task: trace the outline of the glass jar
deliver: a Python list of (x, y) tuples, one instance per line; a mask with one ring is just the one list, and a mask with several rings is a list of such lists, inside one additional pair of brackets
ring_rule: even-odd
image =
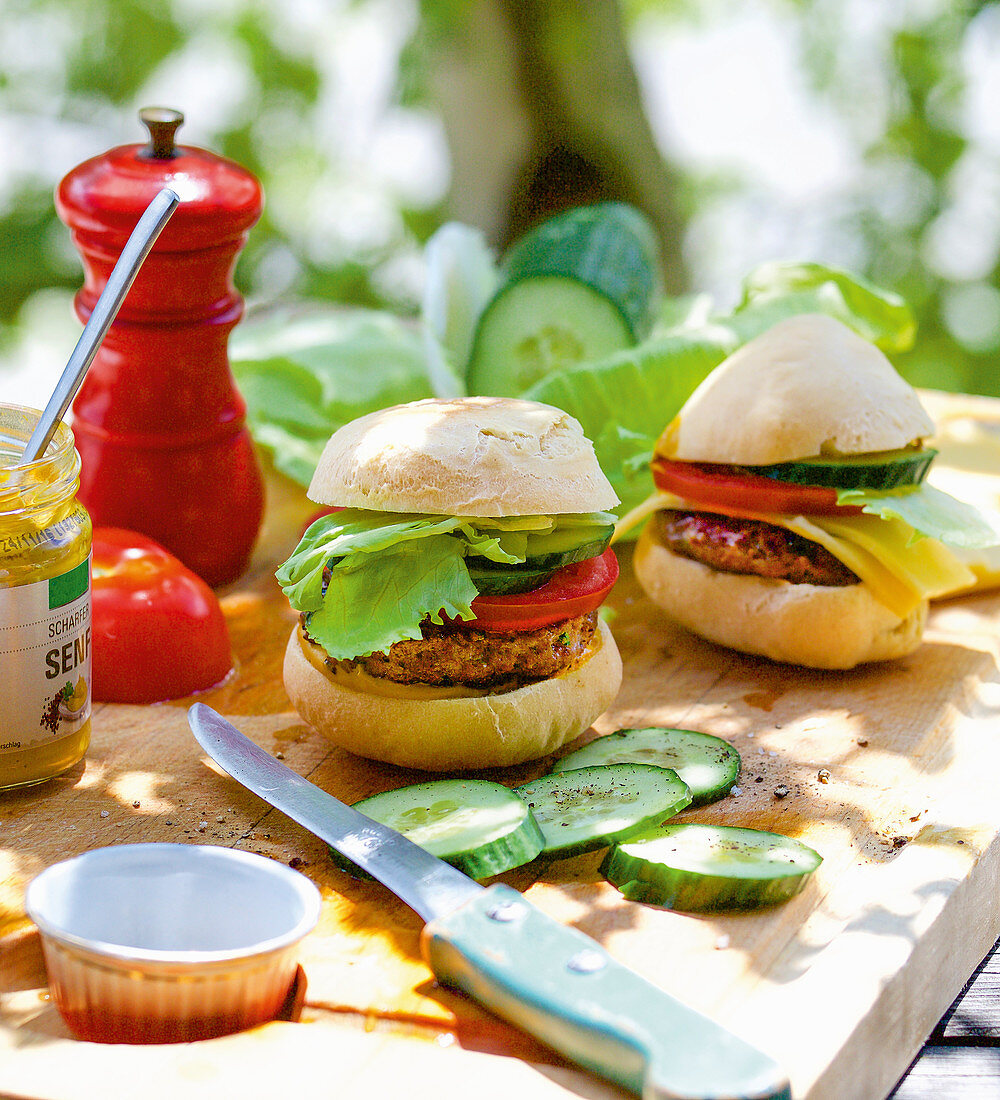
[(90, 560), (92, 532), (90, 516), (76, 498), (81, 464), (70, 428), (61, 422), (42, 457), (31, 463), (20, 458), (40, 415), (36, 409), (0, 404), (0, 705), (0, 791), (53, 778), (82, 759), (89, 745), (91, 728), (91, 601)]

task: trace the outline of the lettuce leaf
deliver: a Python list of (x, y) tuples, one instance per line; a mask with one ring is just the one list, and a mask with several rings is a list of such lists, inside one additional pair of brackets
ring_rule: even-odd
[[(432, 237), (426, 249), (427, 275), (420, 319), (410, 322), (374, 310), (313, 307), (246, 320), (232, 335), (230, 354), (236, 381), (247, 403), (249, 425), (256, 441), (271, 453), (277, 469), (307, 485), (328, 436), (345, 422), (378, 408), (431, 396), (452, 396), (465, 390), (461, 375), (478, 316), (498, 278), (496, 264), (480, 233), (469, 227), (449, 222)], [(736, 308), (720, 311), (706, 294), (662, 300), (653, 335), (642, 343), (603, 360), (576, 365), (543, 378), (521, 396), (560, 407), (578, 419), (594, 445), (601, 465), (627, 510), (652, 491), (646, 464), (656, 439), (703, 378), (731, 352), (778, 321), (794, 314), (819, 311), (831, 314), (890, 353), (907, 349), (914, 338), (914, 317), (902, 299), (842, 270), (813, 263), (770, 263), (749, 274)]]
[(550, 374), (533, 386), (522, 396), (564, 409), (580, 421), (584, 432), (594, 443), (597, 459), (620, 499), (622, 513), (629, 510), (648, 496), (653, 484), (647, 467), (657, 438), (696, 387), (738, 344), (731, 331), (719, 326), (705, 326), (694, 330), (677, 329), (596, 362), (580, 365)]
[(422, 338), (417, 326), (384, 312), (365, 309), (334, 309), (313, 304), (294, 310), (278, 310), (244, 322), (234, 330), (230, 345), (230, 359), (236, 383), (247, 405), (247, 420), (255, 440), (271, 454), (276, 468), (297, 482), (308, 485), (325, 443), (334, 430), (350, 420), (383, 407), (432, 396)]
[(520, 517), (479, 519), (387, 513), (357, 509), (346, 509), (317, 519), (304, 533), (294, 552), (275, 574), (292, 607), (305, 615), (308, 633), (336, 659), (348, 659), (387, 649), (396, 641), (420, 637), (419, 624), (425, 617), (439, 623), (442, 617), (472, 619), (471, 602), (478, 593), (464, 560), (467, 555), (482, 556), (499, 563), (523, 563), (529, 533), (557, 526), (561, 517)]
[(1000, 534), (980, 511), (971, 506), (926, 483), (910, 489), (878, 492), (864, 489), (837, 490), (838, 504), (862, 505), (864, 512), (886, 518), (897, 517), (913, 528), (912, 542), (922, 537), (930, 537), (952, 546), (968, 548), (983, 548), (1000, 543)]
[(500, 273), (494, 256), (481, 231), (457, 222), (449, 222), (439, 228), (427, 242), (424, 252), (426, 271), (421, 307), (421, 317), (429, 380), (436, 396), (447, 398), (465, 394), (464, 370), (470, 354), (477, 321), (484, 307), (492, 297), (500, 281)]
[(464, 561), (463, 543), (445, 534), (404, 542), (376, 555), (365, 555), (352, 570), (335, 569), (320, 608), (306, 614), (306, 631), (333, 659), (342, 660), (387, 650), (397, 641), (421, 637), (420, 622), (429, 616), (433, 622), (442, 622), (442, 615), (464, 619), (472, 619), (471, 602), (478, 594)]
[[(916, 322), (904, 300), (842, 270), (812, 263), (770, 263), (757, 268), (745, 281), (741, 302), (729, 313), (716, 312), (705, 294), (667, 301), (651, 339), (602, 361), (583, 364), (550, 375), (529, 389), (523, 396), (560, 407), (578, 419), (594, 445), (599, 462), (622, 502), (622, 515), (643, 502), (652, 490), (652, 480), (646, 468), (659, 435), (708, 373), (737, 348), (786, 317), (807, 312), (829, 313), (889, 352), (910, 347)], [(638, 528), (623, 537), (637, 536)]]
[(916, 330), (916, 320), (907, 303), (898, 295), (880, 288), (857, 275), (817, 263), (773, 262), (757, 267), (744, 281), (742, 299), (729, 321), (742, 342), (746, 342), (787, 317), (802, 313), (819, 312), (833, 316), (888, 353), (907, 351), (912, 345)]

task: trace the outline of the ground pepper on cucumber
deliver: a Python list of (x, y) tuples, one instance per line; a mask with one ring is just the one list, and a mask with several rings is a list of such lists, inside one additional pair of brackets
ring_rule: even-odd
[[(823, 858), (799, 840), (764, 831), (673, 819), (683, 811), (728, 796), (736, 781), (741, 763), (737, 751), (725, 740), (697, 731), (651, 727), (623, 730), (599, 738), (559, 759), (550, 773), (512, 790), (495, 782), (472, 778), (442, 779), (387, 791), (356, 802), (353, 808), (393, 828), (472, 877), (484, 879), (537, 860), (562, 859), (606, 847), (600, 871), (627, 899), (687, 912), (750, 910), (786, 901), (801, 891)], [(333, 861), (353, 875), (364, 874), (332, 850)]]

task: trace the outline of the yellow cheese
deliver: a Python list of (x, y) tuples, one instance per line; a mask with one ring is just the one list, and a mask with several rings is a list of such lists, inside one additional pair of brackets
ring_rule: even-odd
[(877, 516), (863, 514), (844, 516), (769, 516), (769, 521), (821, 544), (865, 582), (877, 600), (901, 617), (905, 616), (924, 599), (931, 599), (969, 587), (976, 578), (951, 550), (935, 539), (921, 538), (911, 543), (912, 528), (897, 518), (884, 519)]

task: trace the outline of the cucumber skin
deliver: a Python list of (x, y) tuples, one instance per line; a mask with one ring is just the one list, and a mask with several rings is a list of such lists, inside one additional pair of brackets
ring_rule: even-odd
[[(746, 832), (783, 841), (815, 856), (814, 866), (801, 866), (791, 872), (756, 878), (711, 873), (671, 867), (661, 861), (650, 860), (623, 850), (618, 843), (610, 849), (602, 862), (600, 872), (628, 899), (680, 911), (705, 912), (757, 909), (779, 904), (800, 893), (822, 860), (818, 853), (801, 842), (776, 834), (741, 828), (688, 824), (675, 827), (672, 823), (661, 830), (651, 830), (646, 834), (652, 841), (679, 830), (721, 829), (725, 833)], [(644, 836), (635, 836), (625, 843), (641, 841)]]
[(523, 566), (483, 565), (474, 565), (467, 562), (470, 578), (480, 594), (490, 596), (521, 594), (532, 591), (542, 586), (557, 572), (557, 568), (532, 569)]
[[(487, 878), (530, 862), (542, 851), (545, 842), (541, 829), (528, 808), (518, 794), (503, 785), (489, 781), (470, 780), (459, 785), (465, 788), (492, 788), (519, 811), (519, 820), (505, 833), (482, 840), (474, 847), (438, 853), (438, 857), (475, 879)], [(367, 816), (395, 828), (405, 836), (407, 832), (373, 808), (373, 804), (385, 804), (386, 800), (392, 801), (396, 795), (419, 792), (422, 799), (427, 792), (442, 793), (455, 785), (454, 781), (446, 779), (413, 784), (356, 801), (352, 807)], [(335, 864), (356, 878), (370, 880), (371, 876), (331, 847), (330, 854)]]
[(478, 881), (524, 865), (541, 853), (544, 843), (538, 824), (529, 815), (524, 824), (524, 828), (511, 836), (497, 839), (486, 850), (469, 852), (446, 861), (470, 877)]
[(643, 878), (640, 870), (630, 865), (637, 862), (614, 846), (602, 862), (600, 870), (606, 879), (619, 890), (626, 899), (682, 912), (705, 912), (746, 911), (773, 906), (788, 900), (803, 890), (810, 875), (786, 876), (762, 883), (758, 881), (734, 880), (724, 876), (704, 875), (696, 885), (690, 879), (690, 871), (670, 872), (662, 868), (655, 883)]
[[(530, 862), (542, 852), (544, 843), (540, 828), (530, 815), (526, 820), (523, 827), (510, 836), (496, 839), (482, 851), (476, 850), (449, 857), (438, 857), (477, 881), (497, 875)], [(333, 863), (352, 877), (360, 881), (376, 881), (372, 876), (333, 848), (328, 848), (328, 853)]]
[[(586, 360), (597, 360), (635, 345), (628, 321), (619, 304), (590, 285), (569, 274), (534, 276), (503, 284), (484, 309), (477, 324), (465, 374), (468, 393), (512, 397), (518, 396), (551, 372), (564, 370)], [(516, 350), (523, 341), (533, 339), (549, 328), (569, 334), (579, 345), (572, 355), (548, 364), (540, 375), (535, 367), (526, 374), (517, 360)], [(545, 284), (562, 284), (575, 289), (577, 298), (584, 296), (593, 313), (605, 313), (596, 334), (593, 330), (593, 316), (587, 318), (591, 331), (585, 335), (566, 320), (584, 307), (578, 300), (570, 310), (563, 299), (557, 309), (550, 298), (565, 299), (565, 293), (556, 289), (547, 289)], [(536, 304), (524, 305), (523, 298), (526, 291), (532, 291)], [(526, 314), (539, 313), (529, 325), (520, 325)], [(539, 295), (546, 299), (542, 311), (537, 305)], [(514, 340), (514, 329), (521, 329)]]
[(635, 343), (648, 336), (655, 318), (655, 305), (660, 289), (660, 263), (658, 242), (652, 224), (638, 209), (623, 203), (601, 203), (590, 206), (573, 208), (550, 218), (525, 234), (507, 251), (502, 264), (505, 286), (533, 277), (551, 275), (574, 278), (611, 300), (621, 312)]
[(808, 460), (775, 464), (771, 466), (753, 466), (745, 468), (752, 474), (790, 483), (814, 485), (842, 489), (868, 489), (874, 491), (885, 491), (919, 485), (924, 481), (938, 452), (930, 447), (909, 455), (901, 455), (881, 463), (877, 461), (838, 462), (832, 459), (828, 462)]

